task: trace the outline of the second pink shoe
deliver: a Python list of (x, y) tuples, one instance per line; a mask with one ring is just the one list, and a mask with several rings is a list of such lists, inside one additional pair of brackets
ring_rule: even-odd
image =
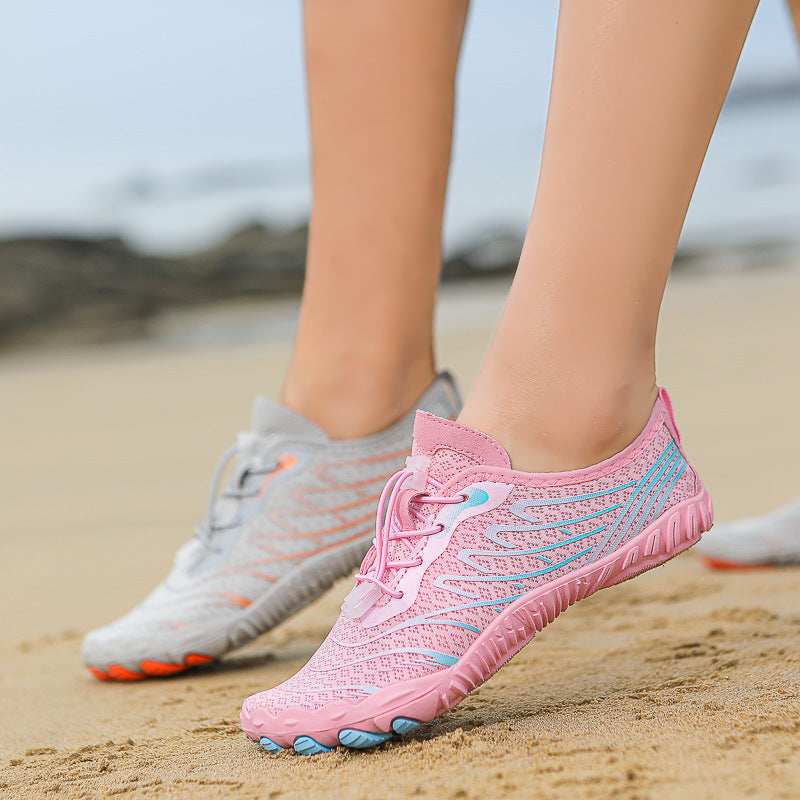
[(713, 521), (709, 496), (684, 456), (666, 392), (662, 390), (643, 433), (623, 452), (595, 466), (571, 472), (532, 474), (513, 470), (504, 448), (486, 435), (461, 425), (418, 411), (411, 458), (385, 487), (377, 513), (376, 538), (332, 631), (308, 663), (294, 676), (276, 688), (248, 697), (240, 714), (245, 733), (273, 753), (289, 747), (306, 754), (325, 752), (336, 746), (369, 747), (411, 730), (445, 712), (492, 675), (572, 603), (661, 564), (697, 542)]

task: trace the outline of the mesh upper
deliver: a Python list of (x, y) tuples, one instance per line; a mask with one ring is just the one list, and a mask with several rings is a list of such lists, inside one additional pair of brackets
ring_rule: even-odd
[[(89, 634), (84, 642), (84, 656), (87, 662), (125, 660), (127, 653), (139, 653), (141, 644), (173, 641), (178, 631), (204, 630), (209, 621), (235, 620), (256, 600), (307, 559), (317, 556), (334, 560), (338, 549), (356, 543), (366, 552), (373, 534), (375, 502), (386, 480), (401, 467), (407, 454), (413, 423), (413, 411), (381, 433), (359, 439), (331, 440), (320, 429), (284, 408), (259, 397), (254, 408), (253, 432), (245, 457), (265, 463), (282, 464), (286, 467), (247, 476), (243, 487), (259, 495), (239, 500), (224, 499), (224, 518), (239, 522), (214, 534), (211, 549), (195, 538), (180, 549), (168, 577), (137, 607), (114, 622)], [(420, 406), (445, 416), (458, 413), (458, 399), (449, 377), (439, 377), (420, 401)]]
[[(430, 456), (429, 476), (435, 481), (427, 491), (453, 496), (487, 480), (511, 489), (499, 506), (458, 523), (445, 549), (421, 576), (419, 592), (412, 606), (369, 628), (362, 619), (340, 615), (327, 639), (297, 674), (276, 688), (247, 699), (248, 709), (264, 707), (274, 715), (293, 707), (315, 709), (336, 698), (357, 702), (376, 689), (424, 676), (454, 663), (502, 608), (518, 596), (601, 558), (624, 544), (672, 506), (697, 494), (696, 476), (674, 441), (665, 413), (655, 413), (648, 428), (630, 449), (596, 469), (540, 476), (512, 471), (499, 456), (488, 466), (477, 461), (457, 441), (470, 433), (460, 425), (451, 442), (444, 431), (435, 442), (415, 441), (414, 452)], [(407, 570), (400, 570), (390, 578), (393, 588)], [(384, 594), (379, 605), (401, 605)], [(409, 553), (398, 544), (392, 544), (394, 555)], [(426, 544), (421, 538), (417, 551)]]

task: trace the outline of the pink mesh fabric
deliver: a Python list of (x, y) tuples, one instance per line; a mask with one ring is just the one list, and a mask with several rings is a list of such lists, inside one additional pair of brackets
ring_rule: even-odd
[[(429, 456), (430, 494), (478, 497), (476, 483), (489, 482), (507, 487), (508, 494), (500, 504), (463, 521), (455, 527), (445, 549), (420, 577), (418, 594), (412, 606), (369, 628), (362, 619), (341, 615), (324, 643), (297, 674), (276, 688), (248, 698), (248, 708), (266, 707), (273, 716), (293, 708), (318, 709), (334, 698), (357, 703), (378, 689), (422, 677), (455, 663), (501, 609), (520, 596), (604, 556), (624, 544), (655, 519), (698, 492), (697, 479), (678, 444), (667, 406), (660, 397), (645, 430), (628, 449), (595, 467), (567, 473), (529, 474), (512, 470), (507, 456), (492, 439), (455, 423), (418, 414), (413, 454)], [(379, 603), (390, 607), (397, 601), (384, 594)], [(395, 587), (404, 570), (391, 577)]]

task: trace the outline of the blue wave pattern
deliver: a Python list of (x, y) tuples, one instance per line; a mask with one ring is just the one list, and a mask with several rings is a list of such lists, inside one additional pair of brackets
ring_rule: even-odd
[[(671, 442), (643, 477), (598, 492), (545, 499), (522, 499), (512, 504), (510, 511), (525, 522), (517, 526), (495, 525), (489, 526), (483, 535), (497, 547), (484, 549), (470, 548), (459, 551), (459, 561), (481, 574), (457, 574), (443, 575), (434, 580), (434, 585), (473, 602), (467, 602), (422, 615), (396, 626), (392, 631), (418, 624), (442, 624), (469, 628), (477, 634), (481, 629), (460, 621), (446, 619), (446, 615), (480, 607), (491, 607), (498, 611), (523, 596), (527, 590), (524, 581), (553, 573), (575, 561), (588, 557), (585, 563), (590, 563), (619, 546), (642, 530), (648, 522), (660, 515), (673, 489), (687, 469), (686, 461), (676, 444)], [(594, 512), (553, 522), (545, 522), (535, 516), (535, 509), (563, 505), (605, 497), (616, 497), (629, 489), (630, 493), (626, 501), (616, 501)], [(530, 556), (541, 566), (522, 572), (498, 573), (482, 564), (480, 558)], [(481, 600), (477, 594), (463, 586), (504, 582), (521, 589), (520, 593), (489, 600)], [(533, 547), (520, 547), (506, 537), (512, 533), (539, 533), (552, 530), (560, 535), (557, 541)], [(575, 533), (574, 526), (615, 513), (613, 522), (592, 526), (584, 532)], [(586, 541), (585, 546), (565, 557), (559, 557), (557, 551), (567, 545)], [(591, 544), (598, 534), (604, 534), (599, 542)]]
[[(450, 616), (474, 609), (491, 608), (497, 613), (524, 595), (533, 587), (522, 582), (553, 573), (580, 559), (589, 564), (623, 544), (661, 514), (673, 489), (687, 469), (687, 463), (673, 440), (664, 450), (655, 462), (639, 480), (631, 480), (597, 492), (557, 497), (518, 500), (510, 506), (511, 513), (522, 521), (519, 525), (498, 524), (489, 526), (483, 534), (493, 545), (485, 549), (467, 548), (460, 551), (457, 557), (472, 573), (442, 575), (435, 579), (434, 585), (460, 598), (462, 602), (408, 619), (375, 636), (374, 641), (406, 628), (431, 625), (449, 626), (478, 635), (483, 631), (481, 627)], [(368, 661), (380, 656), (405, 654), (411, 657), (411, 663), (438, 669), (449, 667), (457, 661), (452, 655), (427, 648), (408, 647), (388, 650), (370, 655)], [(598, 499), (609, 498), (609, 504), (590, 513), (546, 523), (536, 515), (536, 510)], [(481, 563), (482, 558), (503, 559), (523, 556), (537, 566), (522, 572), (496, 572)], [(509, 535), (524, 533), (540, 534), (550, 530), (557, 535), (556, 540), (533, 547), (521, 546), (510, 540)], [(483, 600), (479, 595), (479, 587), (499, 583), (511, 584), (520, 592)], [(486, 497), (480, 487), (468, 487), (463, 490), (473, 505)], [(612, 522), (590, 524), (587, 530), (577, 533), (575, 527), (614, 514)], [(587, 543), (564, 557), (557, 552), (565, 546), (581, 542)], [(620, 494), (629, 492), (626, 500), (619, 500)]]

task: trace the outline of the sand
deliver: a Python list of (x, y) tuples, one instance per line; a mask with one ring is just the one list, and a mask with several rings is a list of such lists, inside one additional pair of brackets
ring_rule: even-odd
[[(563, 615), (505, 668), (450, 713), (410, 735), (368, 752), (336, 752), (322, 756), (268, 755), (246, 738), (238, 726), (238, 706), (246, 695), (279, 682), (301, 666), (326, 634), (348, 585), (345, 581), (300, 615), (216, 666), (171, 679), (127, 685), (96, 682), (83, 670), (78, 653), (82, 633), (128, 609), (163, 576), (173, 552), (202, 514), (208, 481), (217, 456), (247, 420), (250, 400), (257, 391), (275, 395), (289, 348), (286, 331), (268, 344), (207, 347), (145, 344), (10, 356), (0, 362), (0, 510), (0, 798), (98, 797), (151, 798), (505, 798), (797, 798), (800, 794), (800, 570), (723, 573), (708, 571), (691, 555), (582, 602)], [(718, 521), (765, 510), (799, 492), (797, 410), (800, 406), (800, 273), (774, 269), (728, 276), (680, 277), (672, 281), (664, 307), (659, 360), (659, 378), (670, 387), (687, 449), (715, 498)], [(501, 284), (445, 290), (439, 327), (439, 354), (468, 387), (474, 378), (503, 299)], [(272, 313), (271, 305), (237, 306), (233, 316), (251, 320)]]

